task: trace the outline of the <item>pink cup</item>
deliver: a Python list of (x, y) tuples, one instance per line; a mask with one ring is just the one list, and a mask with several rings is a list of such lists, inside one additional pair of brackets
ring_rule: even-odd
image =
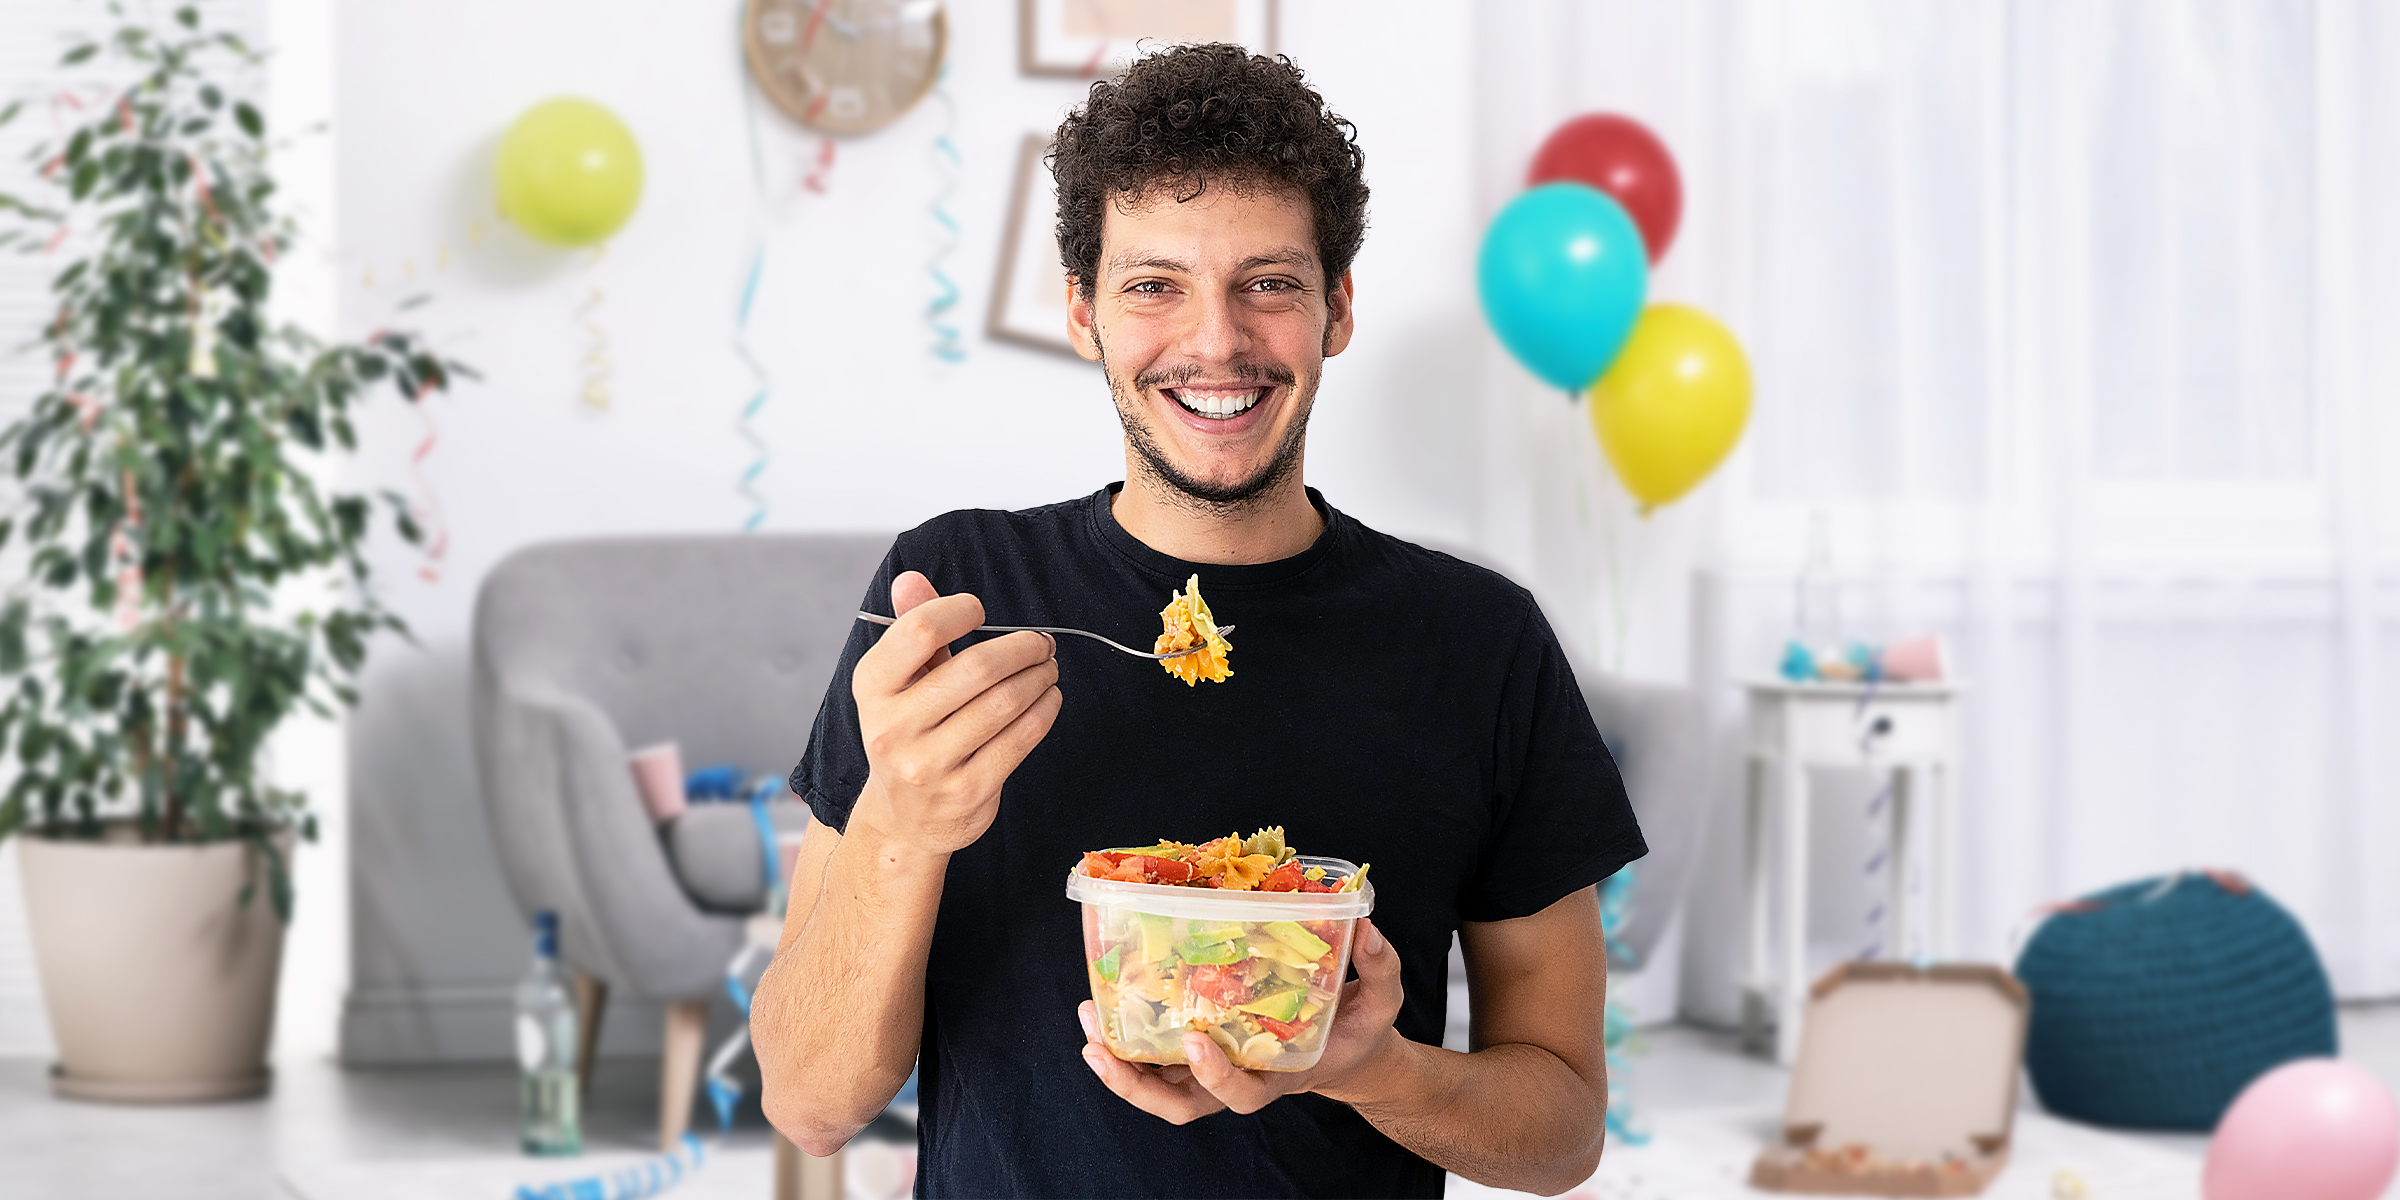
[(678, 744), (670, 741), (636, 750), (629, 755), (629, 764), (644, 806), (655, 823), (664, 823), (682, 814), (688, 806), (684, 784), (685, 775)]

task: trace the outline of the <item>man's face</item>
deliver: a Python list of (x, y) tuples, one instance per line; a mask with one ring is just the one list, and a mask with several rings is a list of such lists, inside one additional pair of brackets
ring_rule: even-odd
[(1198, 198), (1178, 204), (1170, 191), (1108, 206), (1094, 296), (1086, 303), (1070, 284), (1070, 328), (1084, 357), (1102, 362), (1129, 445), (1141, 468), (1179, 493), (1213, 507), (1239, 506), (1275, 488), (1299, 470), (1307, 419), (1326, 358), (1344, 349), (1352, 332), (1349, 276), (1329, 286), (1318, 258), (1311, 214), (1299, 195), (1211, 184)]

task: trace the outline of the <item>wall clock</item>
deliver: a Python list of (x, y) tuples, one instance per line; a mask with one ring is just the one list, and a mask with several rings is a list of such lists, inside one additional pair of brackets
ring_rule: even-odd
[(780, 109), (809, 127), (831, 135), (869, 134), (895, 121), (932, 90), (938, 80), (946, 44), (946, 19), (940, 0), (747, 0), (742, 23), (747, 62), (762, 89)]

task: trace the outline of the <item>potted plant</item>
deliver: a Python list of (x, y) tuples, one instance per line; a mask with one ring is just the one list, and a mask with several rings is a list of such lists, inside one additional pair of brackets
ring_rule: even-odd
[[(16, 832), (35, 948), (60, 1058), (54, 1080), (61, 1094), (126, 1101), (217, 1098), (261, 1092), (283, 931), (291, 910), (289, 859), (295, 838), (314, 837), (303, 796), (273, 786), (261, 763), (267, 736), (294, 711), (345, 705), (373, 634), (402, 627), (364, 587), (371, 502), (326, 488), (315, 473), (326, 456), (354, 448), (353, 410), (387, 380), (412, 402), (461, 373), (408, 334), (380, 332), (357, 344), (325, 345), (267, 315), (275, 265), (294, 232), (272, 209), (275, 190), (262, 116), (240, 95), (256, 92), (258, 56), (235, 35), (205, 30), (196, 8), (184, 7), (161, 29), (133, 23), (67, 53), (61, 65), (118, 64), (114, 87), (62, 93), (52, 108), (81, 119), (41, 152), (31, 195), (0, 193), (0, 242), (57, 260), (54, 314), (37, 341), (56, 376), (0, 441), (22, 495), (0, 522), (0, 762), (0, 839)], [(419, 537), (404, 501), (386, 496), (403, 537)]]

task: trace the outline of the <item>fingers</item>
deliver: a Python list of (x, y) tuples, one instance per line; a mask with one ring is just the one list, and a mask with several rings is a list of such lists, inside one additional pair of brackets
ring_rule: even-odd
[[(854, 690), (861, 699), (897, 694), (913, 682), (931, 665), (945, 665), (947, 658), (946, 647), (984, 622), (984, 609), (978, 597), (965, 593), (929, 598), (895, 581), (895, 608), (906, 590), (915, 601), (861, 658), (854, 672)], [(914, 580), (930, 592), (931, 586), (919, 574)], [(913, 572), (901, 577), (906, 582)]]
[[(914, 570), (904, 572), (894, 580), (891, 590), (894, 618), (902, 617), (928, 601), (938, 598), (939, 594), (926, 576)], [(946, 644), (937, 649), (909, 676), (908, 683), (912, 684), (933, 668), (949, 660), (951, 656)]]
[(940, 595), (925, 575), (912, 569), (896, 577), (892, 585), (891, 594), (895, 617), (904, 616), (919, 605), (936, 598)]
[(1246, 1114), (1256, 1112), (1280, 1096), (1281, 1092), (1258, 1074), (1236, 1068), (1213, 1040), (1200, 1033), (1187, 1033), (1184, 1038), (1184, 1047), (1193, 1079), (1210, 1094), (1235, 1112)]
[(994, 780), (1005, 779), (1046, 736), (1063, 707), (1063, 694), (1055, 684), (1056, 670), (1054, 664), (1049, 671), (1050, 683), (1025, 707), (1013, 715), (1006, 725), (986, 735), (963, 765), (971, 775)]
[(1224, 1104), (1194, 1081), (1190, 1073), (1174, 1067), (1152, 1068), (1119, 1060), (1104, 1047), (1098, 1032), (1097, 1018), (1090, 1001), (1079, 1007), (1079, 1018), (1084, 1025), (1087, 1041), (1081, 1052), (1085, 1062), (1111, 1092), (1140, 1109), (1179, 1126), (1222, 1109)]
[(1379, 1024), (1389, 1023), (1396, 1015), (1403, 1001), (1399, 956), (1371, 921), (1363, 917), (1357, 921), (1352, 962), (1359, 978), (1346, 986), (1337, 1022), (1348, 1024), (1353, 1011), (1361, 1018)]

